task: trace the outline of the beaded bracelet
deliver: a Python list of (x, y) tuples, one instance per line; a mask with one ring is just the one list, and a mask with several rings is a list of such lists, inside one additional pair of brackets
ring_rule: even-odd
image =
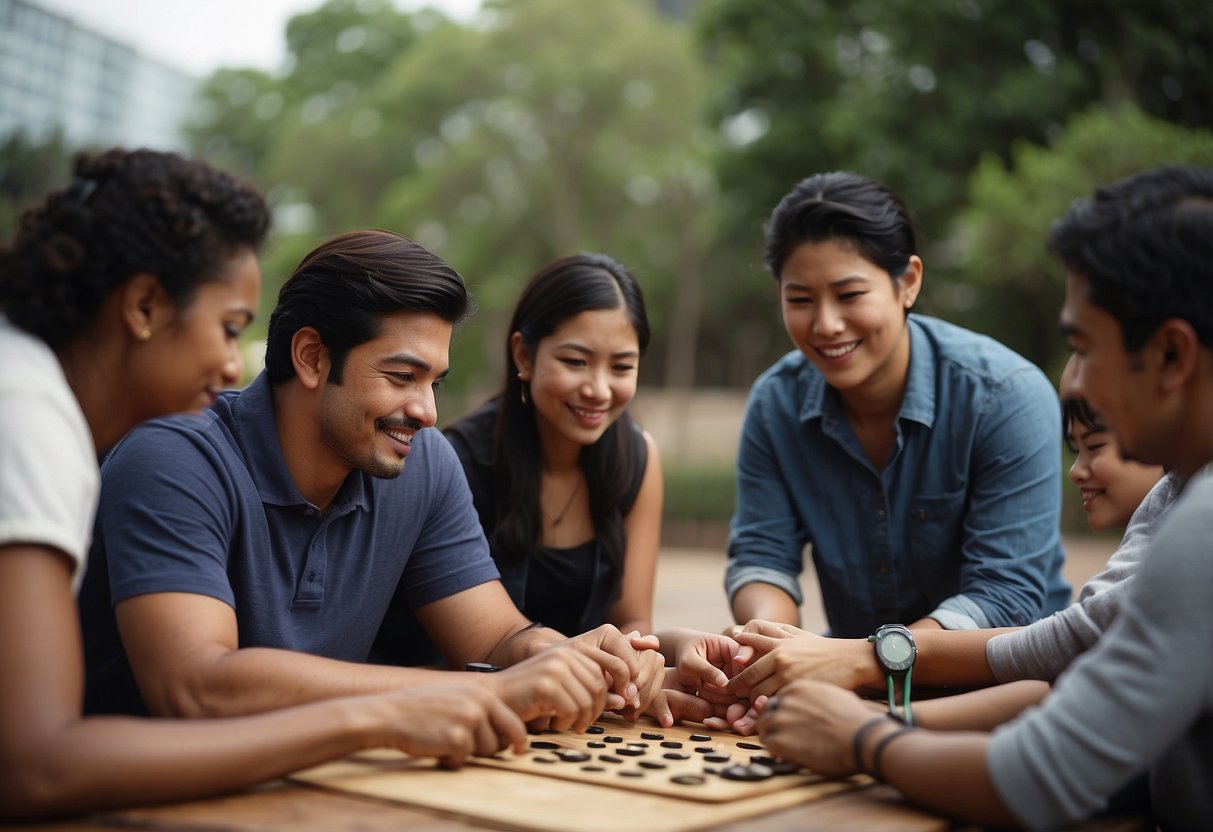
[(880, 738), (874, 750), (872, 760), (872, 776), (877, 780), (881, 782), (885, 782), (883, 775), (881, 764), (881, 756), (886, 747), (895, 739), (909, 732), (914, 730), (913, 726), (904, 725)]
[(888, 715), (880, 715), (869, 718), (855, 732), (852, 743), (854, 763), (857, 770), (862, 773), (873, 776), (871, 772), (864, 766), (862, 758), (862, 744), (867, 735), (878, 725), (889, 720)]

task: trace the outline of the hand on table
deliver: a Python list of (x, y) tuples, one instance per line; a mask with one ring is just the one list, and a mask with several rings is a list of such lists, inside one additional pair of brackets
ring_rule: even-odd
[(778, 696), (767, 700), (757, 722), (758, 731), (765, 746), (775, 756), (794, 761), (828, 776), (847, 776), (856, 772), (852, 744), (856, 730), (873, 715), (872, 710), (854, 693), (832, 684), (813, 680), (798, 680), (785, 687)]
[(375, 713), (377, 706), (383, 706), (381, 733), (373, 736), (373, 744), (393, 747), (413, 756), (436, 757), (444, 768), (459, 768), (469, 756), (490, 756), (510, 746), (520, 754), (526, 749), (526, 728), (518, 715), (493, 691), (478, 685), (436, 684), (368, 698), (370, 713)]
[(527, 659), (497, 673), (485, 674), (476, 680), (494, 690), (521, 719), (539, 728), (584, 730), (606, 710), (625, 706), (624, 698), (608, 690), (608, 679), (599, 663), (569, 640), (544, 649)]

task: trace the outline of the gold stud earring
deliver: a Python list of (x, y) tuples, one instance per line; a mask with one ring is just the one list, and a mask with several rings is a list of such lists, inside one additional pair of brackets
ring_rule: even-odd
[(141, 341), (146, 341), (150, 340), (152, 333), (150, 327), (145, 326), (141, 331), (138, 336)]

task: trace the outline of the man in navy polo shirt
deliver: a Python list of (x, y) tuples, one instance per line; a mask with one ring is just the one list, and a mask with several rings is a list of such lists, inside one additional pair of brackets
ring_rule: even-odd
[(447, 373), (452, 329), (466, 316), (469, 300), (460, 275), (424, 248), (390, 232), (368, 231), (341, 235), (310, 253), (283, 287), (270, 321), (265, 370), (244, 390), (223, 392), (206, 412), (155, 420), (135, 430), (113, 450), (103, 466), (102, 496), (81, 608), (88, 669), (86, 711), (192, 716), (247, 714), (330, 697), (402, 688), (451, 678), (445, 671), (366, 664), (368, 653), (397, 588), (453, 668), (477, 661), (508, 669), (469, 677), (493, 688), (525, 719), (550, 718), (552, 727), (584, 727), (605, 708), (642, 708), (656, 695), (663, 663), (652, 637), (625, 636), (609, 625), (571, 640), (529, 621), (516, 609), (498, 580), (460, 465), (436, 425), (435, 389)]

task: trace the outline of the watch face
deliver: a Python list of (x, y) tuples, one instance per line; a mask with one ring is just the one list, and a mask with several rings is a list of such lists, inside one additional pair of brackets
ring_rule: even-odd
[(881, 640), (881, 654), (886, 661), (891, 664), (899, 664), (908, 660), (913, 654), (913, 648), (909, 640), (901, 633), (895, 632), (887, 635)]

